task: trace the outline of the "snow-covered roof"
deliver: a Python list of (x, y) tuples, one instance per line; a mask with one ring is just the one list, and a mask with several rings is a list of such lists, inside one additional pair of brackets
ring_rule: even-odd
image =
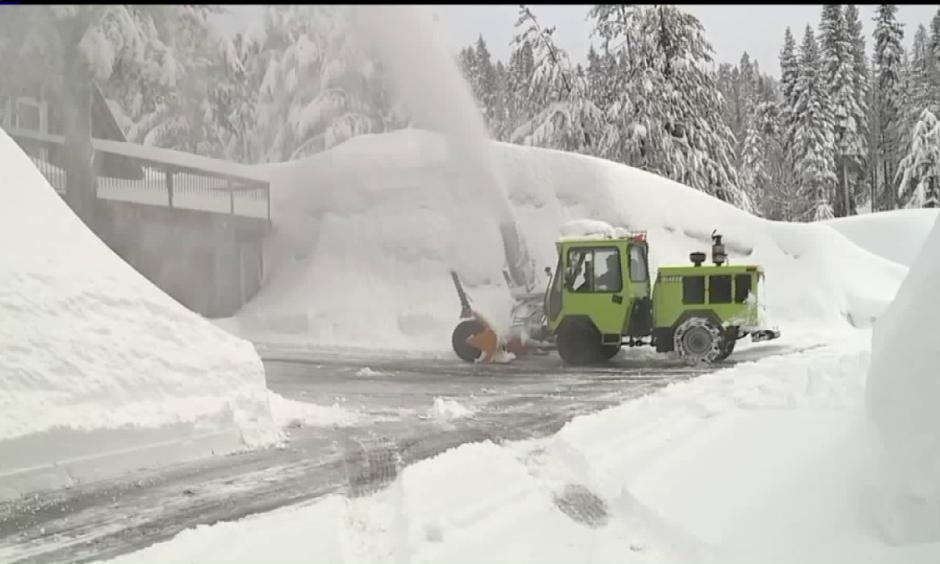
[(633, 237), (641, 234), (645, 236), (645, 232), (639, 232), (631, 231), (621, 227), (614, 227), (606, 222), (588, 219), (570, 220), (561, 226), (561, 236), (556, 240), (559, 242), (574, 241), (597, 240), (623, 239)]

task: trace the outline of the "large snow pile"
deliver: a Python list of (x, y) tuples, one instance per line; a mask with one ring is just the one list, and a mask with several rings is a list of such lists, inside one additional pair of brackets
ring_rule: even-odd
[(556, 435), (543, 439), (495, 445), (489, 442), (464, 445), (403, 469), (389, 488), (365, 497), (330, 496), (309, 506), (296, 506), (234, 522), (187, 530), (173, 539), (116, 560), (122, 562), (203, 561), (250, 562), (262, 559), (299, 563), (312, 554), (334, 562), (819, 562), (938, 562), (940, 543), (894, 547), (870, 533), (865, 419), (862, 410), (870, 331), (847, 330), (833, 339), (833, 344), (751, 362), (670, 386), (655, 394), (573, 420)]
[(938, 219), (891, 305), (874, 328), (871, 368), (868, 381), (867, 400), (880, 454), (882, 509), (881, 525), (885, 534), (898, 542), (931, 540), (940, 541), (940, 391), (940, 302), (937, 297), (940, 280), (940, 222)]
[[(262, 364), (250, 343), (234, 337), (181, 306), (128, 266), (89, 231), (48, 184), (27, 156), (4, 132), (0, 132), (0, 238), (3, 242), (0, 261), (0, 477), (14, 471), (19, 463), (63, 463), (79, 439), (63, 440), (69, 445), (42, 449), (39, 458), (32, 458), (27, 437), (75, 431), (155, 429), (183, 423), (201, 434), (238, 432), (243, 445), (264, 445), (279, 438), (270, 414)], [(99, 437), (89, 439), (95, 452), (106, 451), (110, 446)], [(2, 443), (17, 438), (16, 448), (7, 453)]]
[[(482, 187), (466, 174), (442, 137), (426, 131), (413, 129), (359, 137), (303, 161), (270, 165), (264, 170), (272, 179), (272, 211), (277, 231), (266, 252), (272, 275), (257, 298), (238, 313), (234, 330), (258, 340), (292, 339), (323, 345), (353, 345), (446, 350), (460, 307), (447, 270), (455, 267), (479, 309), (497, 325), (506, 324), (510, 300), (501, 273), (505, 260), (497, 210), (488, 209)], [(652, 265), (688, 262), (690, 251), (708, 251), (712, 229), (722, 232), (731, 262), (760, 263), (767, 271), (766, 303), (770, 317), (786, 331), (811, 322), (821, 332), (833, 326), (869, 326), (893, 295), (906, 269), (864, 251), (824, 224), (788, 224), (762, 220), (700, 192), (655, 175), (604, 160), (570, 153), (496, 143), (491, 144), (497, 168), (503, 172), (505, 186), (521, 233), (534, 259), (540, 285), (548, 282), (540, 270), (556, 263), (554, 243), (566, 221), (587, 218), (627, 229), (648, 231)]]
[(863, 248), (884, 258), (909, 267), (917, 256), (940, 213), (939, 209), (904, 209), (828, 220), (824, 223), (832, 227)]

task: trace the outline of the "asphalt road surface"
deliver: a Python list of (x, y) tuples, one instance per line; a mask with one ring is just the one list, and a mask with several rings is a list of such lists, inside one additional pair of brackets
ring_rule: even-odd
[[(673, 361), (626, 354), (601, 367), (573, 369), (562, 366), (556, 355), (535, 357), (505, 365), (471, 365), (453, 359), (372, 357), (352, 357), (347, 354), (287, 354), (264, 351), (268, 387), (287, 398), (323, 405), (338, 404), (356, 413), (361, 423), (350, 427), (299, 427), (289, 429), (290, 439), (286, 446), (220, 457), (26, 497), (0, 505), (0, 562), (84, 562), (112, 557), (166, 540), (188, 527), (235, 519), (338, 492), (353, 496), (366, 495), (390, 483), (402, 467), (464, 443), (488, 439), (497, 442), (545, 436), (554, 433), (575, 416), (596, 411), (654, 391), (670, 383), (719, 368), (690, 368)], [(430, 410), (436, 397), (451, 399), (475, 412), (471, 417), (447, 420), (434, 417)], [(780, 345), (768, 345), (731, 356), (735, 362), (790, 351)]]

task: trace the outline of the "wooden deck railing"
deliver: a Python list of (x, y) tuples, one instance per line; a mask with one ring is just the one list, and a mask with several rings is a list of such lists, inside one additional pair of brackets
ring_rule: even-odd
[[(95, 152), (96, 192), (100, 199), (261, 219), (270, 223), (270, 185), (267, 179), (248, 166), (178, 151), (109, 140), (93, 139), (92, 145)], [(64, 168), (64, 136), (7, 127), (6, 132), (23, 148), (55, 190), (64, 195), (66, 188), (66, 172)]]

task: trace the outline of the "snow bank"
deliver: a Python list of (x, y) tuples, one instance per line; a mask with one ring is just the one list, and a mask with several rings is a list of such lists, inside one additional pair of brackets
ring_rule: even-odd
[(937, 321), (940, 316), (940, 302), (936, 299), (940, 276), (940, 220), (936, 222), (891, 306), (875, 326), (872, 344), (872, 361), (867, 390), (868, 408), (880, 452), (881, 488), (883, 508), (880, 524), (885, 535), (898, 542), (940, 541), (940, 436), (940, 328)]
[[(460, 307), (447, 270), (455, 267), (478, 308), (497, 326), (507, 324), (510, 299), (501, 274), (505, 259), (499, 227), (500, 211), (487, 209), (484, 199), (469, 196), (483, 190), (448, 151), (448, 145), (437, 134), (413, 129), (378, 135), (363, 135), (306, 160), (267, 166), (264, 170), (272, 179), (272, 213), (278, 230), (265, 253), (272, 276), (257, 298), (239, 312), (233, 325), (241, 335), (333, 345), (353, 345), (422, 350), (446, 350)], [(895, 292), (906, 269), (864, 251), (825, 225), (777, 223), (759, 219), (702, 193), (655, 175), (597, 158), (493, 142), (493, 152), (521, 232), (539, 271), (556, 263), (554, 243), (566, 222), (584, 218), (632, 230), (648, 230), (652, 266), (687, 263), (690, 251), (708, 251), (713, 228), (723, 233), (730, 262), (760, 262), (767, 270), (766, 304), (772, 319), (785, 330), (811, 325), (824, 333), (847, 324), (865, 326), (878, 316)]]
[[(176, 451), (152, 451), (155, 459), (177, 460), (186, 449), (181, 441), (203, 454), (267, 444), (279, 439), (268, 409), (263, 367), (251, 344), (231, 336), (175, 302), (120, 259), (82, 224), (8, 135), (0, 131), (0, 240), (4, 241), (0, 261), (0, 496), (12, 495), (38, 481), (44, 470), (81, 477), (90, 461), (120, 450), (127, 464), (145, 464), (147, 445), (176, 444)], [(118, 468), (112, 459), (103, 472)], [(46, 474), (45, 479), (55, 483), (56, 477)]]
[(904, 209), (829, 220), (823, 223), (832, 227), (863, 248), (875, 254), (908, 267), (912, 265), (938, 217), (940, 210), (934, 209)]

